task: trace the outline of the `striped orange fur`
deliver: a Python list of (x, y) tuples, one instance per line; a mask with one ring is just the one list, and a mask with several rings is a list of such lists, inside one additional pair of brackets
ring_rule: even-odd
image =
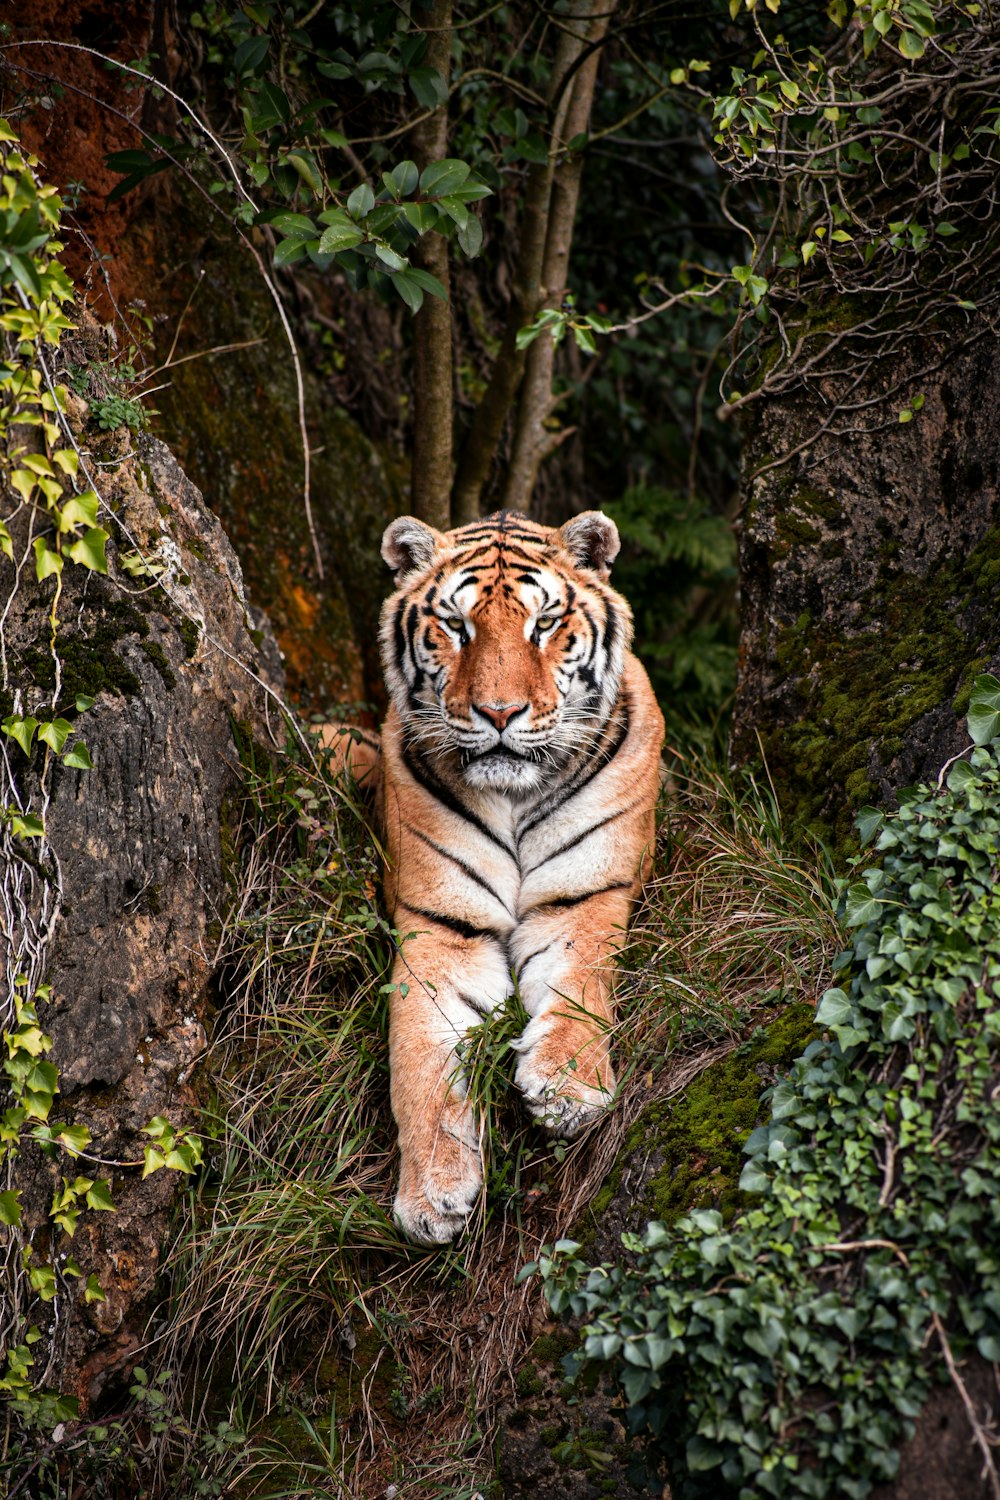
[(477, 1122), (469, 1105), (456, 1047), (469, 1028), (503, 1002), (515, 983), (530, 1020), (517, 1044), (516, 1083), (533, 1117), (558, 1137), (574, 1136), (610, 1102), (615, 1087), (608, 1040), (613, 1017), (610, 963), (619, 945), (652, 848), (664, 723), (644, 670), (629, 650), (633, 626), (628, 605), (606, 580), (620, 544), (614, 524), (599, 512), (587, 512), (554, 530), (507, 512), (443, 534), (408, 516), (389, 525), (381, 549), (397, 583), (381, 614), (381, 648), (391, 707), (383, 729), (379, 796), (387, 860), (386, 895), (396, 928), (409, 934), (394, 962), (390, 1030), (391, 1093), (402, 1159), (395, 1219), (411, 1238), (425, 1244), (447, 1243), (461, 1230), (482, 1187), (482, 1164)]

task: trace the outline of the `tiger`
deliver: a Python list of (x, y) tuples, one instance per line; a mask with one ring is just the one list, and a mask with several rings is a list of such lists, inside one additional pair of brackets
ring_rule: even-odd
[(380, 649), (390, 704), (377, 758), (370, 741), (353, 750), (362, 777), (376, 777), (386, 864), (385, 898), (400, 941), (391, 976), (389, 1047), (391, 1105), (398, 1132), (400, 1164), (393, 1219), (406, 1236), (425, 1247), (448, 1244), (463, 1230), (483, 1189), (483, 1151), (461, 1059), (463, 1037), (516, 993), (529, 1019), (516, 1042), (515, 1084), (534, 1120), (558, 1139), (574, 1138), (610, 1104), (616, 1087), (610, 1057), (613, 960), (652, 857), (664, 722), (646, 673), (630, 650), (634, 625), (628, 604), (607, 580), (621, 544), (614, 522), (600, 511), (584, 511), (557, 529), (505, 511), (443, 533), (411, 515), (395, 519), (384, 532), (381, 551), (396, 583), (381, 612)]

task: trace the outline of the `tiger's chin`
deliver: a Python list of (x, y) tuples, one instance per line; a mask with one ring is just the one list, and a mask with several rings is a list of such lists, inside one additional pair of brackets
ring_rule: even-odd
[(474, 790), (487, 790), (500, 792), (510, 796), (521, 797), (538, 790), (543, 783), (543, 768), (539, 763), (499, 751), (482, 755), (464, 765), (462, 774), (467, 784)]

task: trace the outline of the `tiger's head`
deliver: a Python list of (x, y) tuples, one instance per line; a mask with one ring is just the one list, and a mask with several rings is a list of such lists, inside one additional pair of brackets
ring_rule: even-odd
[(552, 530), (515, 513), (503, 512), (443, 534), (411, 516), (395, 520), (384, 533), (381, 554), (395, 575), (396, 590), (384, 604), (381, 620), (381, 651), (388, 689), (408, 735), (434, 760), (448, 764), (471, 787), (522, 796), (543, 790), (568, 760), (602, 730), (615, 709), (633, 624), (627, 603), (606, 581), (621, 544), (613, 521), (591, 510)]

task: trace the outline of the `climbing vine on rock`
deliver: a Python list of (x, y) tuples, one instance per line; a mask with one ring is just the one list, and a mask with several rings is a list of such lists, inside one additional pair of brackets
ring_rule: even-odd
[(609, 1364), (621, 1382), (631, 1424), (669, 1464), (677, 1500), (714, 1496), (863, 1496), (896, 1473), (900, 1448), (936, 1378), (955, 1381), (995, 1492), (999, 1480), (992, 1447), (963, 1386), (957, 1363), (965, 1355), (1000, 1362), (1000, 1122), (995, 1099), (1000, 1071), (1000, 908), (996, 869), (1000, 843), (1000, 682), (986, 674), (977, 679), (968, 718), (974, 749), (944, 772), (938, 786), (917, 788), (893, 814), (864, 810), (857, 827), (874, 855), (857, 857), (838, 910), (853, 939), (836, 966), (842, 983), (824, 993), (816, 1018), (826, 1030), (771, 1093), (772, 1120), (750, 1135), (741, 1186), (761, 1198), (728, 1228), (716, 1211), (694, 1212), (670, 1228), (654, 1221), (643, 1234), (622, 1237), (633, 1263), (586, 1267), (574, 1241), (560, 1241), (538, 1259), (552, 1309), (585, 1323), (574, 1368)]
[[(52, 379), (50, 360), (71, 323), (73, 288), (58, 259), (60, 198), (38, 178), (38, 160), (21, 150), (15, 133), (0, 120), (0, 576), (3, 582), (0, 616), (0, 888), (0, 1048), (6, 1092), (0, 1103), (0, 1392), (14, 1418), (33, 1427), (51, 1427), (76, 1415), (76, 1400), (45, 1388), (54, 1368), (55, 1331), (64, 1324), (74, 1300), (103, 1301), (99, 1267), (80, 1266), (71, 1249), (81, 1215), (115, 1210), (108, 1170), (173, 1168), (189, 1174), (201, 1160), (201, 1141), (158, 1117), (145, 1129), (150, 1141), (142, 1159), (130, 1164), (91, 1156), (89, 1129), (53, 1118), (60, 1077), (49, 1056), (53, 1041), (39, 1022), (38, 1005), (52, 998), (45, 972), (61, 909), (61, 868), (49, 836), (48, 817), (55, 773), (85, 775), (92, 761), (78, 724), (95, 700), (79, 693), (63, 707), (63, 665), (60, 652), (61, 601), (67, 568), (106, 575), (110, 520), (88, 475), (85, 459), (67, 419), (67, 390)], [(44, 1226), (27, 1224), (15, 1169), (26, 1152), (40, 1153), (57, 1163), (58, 1177)], [(49, 665), (45, 672), (25, 673), (20, 657), (24, 642), (9, 637), (8, 625), (15, 596), (28, 592)], [(10, 1429), (3, 1450), (10, 1457)]]

